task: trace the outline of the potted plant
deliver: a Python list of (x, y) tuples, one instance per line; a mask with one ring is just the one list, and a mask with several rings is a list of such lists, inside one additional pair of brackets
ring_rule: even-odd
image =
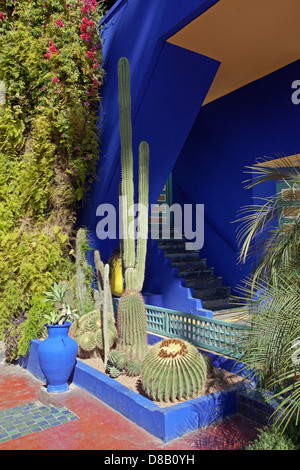
[(45, 315), (46, 325), (48, 332), (48, 337), (39, 345), (38, 354), (41, 369), (45, 376), (47, 381), (47, 391), (50, 393), (59, 393), (67, 391), (70, 388), (68, 382), (75, 366), (78, 349), (78, 344), (74, 339), (68, 336), (69, 330), (72, 323), (78, 316), (75, 310), (71, 310), (70, 306), (66, 301), (66, 295), (70, 288), (69, 284), (55, 283), (50, 292), (44, 292), (46, 297), (45, 302), (51, 301), (54, 305), (54, 309), (50, 314)]

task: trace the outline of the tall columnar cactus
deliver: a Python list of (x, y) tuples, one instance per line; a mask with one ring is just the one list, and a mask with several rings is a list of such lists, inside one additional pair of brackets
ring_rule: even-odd
[(108, 324), (109, 306), (109, 302), (111, 295), (109, 277), (109, 266), (110, 265), (106, 264), (104, 270), (104, 284), (103, 307), (103, 313), (102, 317), (103, 327), (103, 341), (104, 359), (104, 363), (105, 367), (106, 367), (108, 356), (110, 348), (108, 333)]
[(168, 402), (193, 398), (201, 392), (205, 383), (207, 372), (206, 363), (202, 355), (194, 345), (180, 339), (166, 339), (157, 343), (148, 351), (142, 364), (141, 377), (142, 386), (144, 390), (152, 400)]
[(104, 303), (104, 297), (105, 295), (105, 300), (107, 304), (106, 306), (108, 314), (114, 319), (114, 312), (113, 303), (110, 285), (109, 283), (105, 283), (105, 265), (101, 259), (99, 251), (95, 249), (94, 256), (94, 261), (96, 270), (99, 296), (100, 309), (103, 309)]
[(147, 350), (147, 326), (144, 300), (142, 296), (139, 292), (133, 290), (131, 291), (125, 291), (121, 296), (118, 307), (117, 327), (118, 335), (118, 349), (125, 352), (132, 358), (142, 360)]
[[(125, 277), (125, 289), (141, 291), (143, 286), (145, 270), (145, 262), (147, 246), (148, 226), (148, 204), (149, 182), (149, 148), (148, 143), (144, 141), (139, 144), (139, 198), (138, 202), (139, 206), (137, 241), (134, 235), (134, 187), (133, 164), (132, 139), (131, 110), (130, 77), (129, 61), (124, 57), (119, 59), (118, 68), (119, 96), (120, 131), (121, 147), (121, 160), (122, 176), (120, 188), (121, 202), (120, 208), (123, 232), (122, 249), (122, 258)], [(125, 275), (128, 268), (130, 271)]]
[(144, 282), (146, 253), (147, 249), (148, 223), (149, 164), (149, 145), (144, 141), (139, 144), (139, 189), (137, 237), (134, 232), (134, 187), (133, 164), (130, 84), (130, 70), (128, 60), (123, 56), (119, 61), (118, 66), (119, 100), (122, 178), (119, 191), (120, 197), (120, 208), (122, 236), (121, 250), (124, 278), (125, 291), (120, 298), (118, 308), (118, 321), (117, 325), (119, 342), (117, 347), (128, 353), (131, 360), (135, 359), (142, 360), (145, 354), (147, 346), (146, 319), (146, 312), (143, 298), (141, 292)]
[(80, 228), (77, 232), (76, 239), (76, 306), (78, 309), (80, 314), (85, 313), (87, 308), (91, 307), (92, 298), (91, 294), (91, 290), (89, 286), (89, 280), (88, 273), (90, 269), (87, 259), (86, 253), (88, 245), (87, 234), (85, 229)]

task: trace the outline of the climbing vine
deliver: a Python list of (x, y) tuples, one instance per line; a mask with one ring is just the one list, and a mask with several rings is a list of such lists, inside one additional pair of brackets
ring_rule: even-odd
[[(100, 102), (99, 88), (103, 80), (102, 51), (98, 25), (104, 10), (103, 2), (92, 0), (1, 0), (0, 5), (0, 251), (0, 339), (4, 337), (4, 332), (9, 330), (13, 320), (20, 317), (24, 318), (22, 330), (25, 336), (38, 325), (37, 306), (43, 310), (40, 293), (48, 288), (55, 280), (72, 278), (74, 268), (71, 256), (74, 225), (78, 208), (88, 194), (94, 179), (100, 144), (97, 122)], [(22, 338), (18, 344), (24, 344), (19, 352), (24, 354), (26, 347)]]

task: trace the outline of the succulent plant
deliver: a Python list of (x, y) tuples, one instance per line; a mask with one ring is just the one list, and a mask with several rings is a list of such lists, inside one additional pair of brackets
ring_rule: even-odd
[(130, 233), (134, 220), (132, 209), (134, 205), (134, 184), (132, 138), (131, 107), (130, 76), (129, 61), (124, 57), (120, 57), (118, 64), (119, 121), (121, 147), (121, 181), (119, 189), (121, 230), (122, 234), (120, 247), (122, 263), (122, 273), (124, 273), (124, 286), (125, 290), (122, 294), (118, 306), (117, 330), (118, 334), (118, 350), (127, 353), (130, 359), (142, 360), (147, 347), (146, 316), (146, 311), (143, 298), (140, 293), (144, 282), (146, 253), (147, 247), (148, 223), (149, 166), (149, 145), (144, 141), (139, 144), (139, 181), (138, 196), (139, 210), (137, 226), (137, 238)]
[[(139, 199), (138, 201), (140, 209), (138, 217), (138, 234), (137, 241), (129, 232), (135, 216), (130, 211), (134, 204), (134, 188), (133, 165), (131, 110), (130, 73), (130, 68), (129, 63), (126, 57), (120, 57), (118, 64), (119, 102), (119, 122), (121, 146), (121, 160), (122, 176), (120, 188), (121, 202), (120, 208), (123, 232), (122, 255), (123, 270), (125, 274), (125, 289), (141, 291), (144, 283), (146, 253), (147, 249), (148, 221), (149, 168), (149, 147), (147, 142), (142, 141), (139, 146)], [(126, 276), (126, 271), (129, 269), (133, 275)]]
[(109, 373), (112, 378), (116, 378), (121, 375), (121, 372), (117, 367), (108, 365), (108, 369)]
[[(104, 349), (104, 339), (103, 326), (102, 321), (101, 312), (96, 310), (89, 313), (85, 314), (79, 319), (76, 333), (75, 338), (79, 346), (79, 356), (83, 353), (87, 352), (91, 352), (97, 349), (102, 350)], [(114, 319), (110, 316), (108, 316), (108, 338), (109, 348), (113, 347), (116, 341), (117, 337), (117, 332), (116, 328), (114, 324)]]
[(141, 361), (136, 359), (133, 359), (129, 360), (125, 368), (125, 371), (126, 375), (132, 377), (139, 376), (141, 372)]
[(92, 305), (92, 292), (89, 287), (90, 277), (89, 275), (90, 271), (90, 267), (88, 263), (86, 253), (88, 248), (88, 244), (87, 233), (85, 229), (81, 228), (77, 231), (76, 238), (76, 308), (78, 308), (80, 314), (87, 311), (87, 308)]
[(77, 334), (76, 336), (76, 340), (80, 349), (78, 350), (82, 350), (86, 352), (90, 352), (94, 350), (97, 346), (96, 339), (96, 335), (94, 331), (83, 331), (82, 334)]
[(140, 375), (141, 369), (141, 361), (137, 359), (129, 359), (127, 354), (116, 349), (110, 351), (108, 358), (108, 364), (107, 368), (110, 373), (112, 367), (119, 370), (120, 374), (126, 374), (127, 376), (134, 377)]
[(194, 345), (180, 339), (165, 339), (155, 344), (147, 353), (142, 363), (141, 378), (142, 386), (144, 390), (151, 399), (155, 401), (173, 402), (177, 400), (191, 399), (199, 394), (203, 389), (206, 379), (207, 370), (206, 363), (202, 355)]
[(104, 304), (104, 292), (107, 288), (106, 299), (107, 305), (108, 315), (114, 317), (114, 312), (112, 296), (110, 285), (106, 286), (105, 279), (105, 265), (101, 259), (99, 250), (94, 250), (94, 260), (96, 271), (97, 276), (98, 290), (100, 298), (100, 309), (102, 309)]
[(111, 365), (116, 365), (117, 362), (121, 354), (121, 352), (115, 349), (111, 350), (108, 356), (108, 360)]
[(207, 372), (210, 374), (212, 374), (214, 369), (214, 367), (213, 363), (211, 359), (207, 354), (203, 354), (203, 357), (206, 363), (207, 368)]
[(136, 358), (134, 359), (142, 360), (147, 349), (147, 324), (145, 306), (143, 297), (139, 292), (132, 290), (123, 292), (118, 304), (117, 326), (118, 336), (118, 349), (127, 353), (131, 359)]

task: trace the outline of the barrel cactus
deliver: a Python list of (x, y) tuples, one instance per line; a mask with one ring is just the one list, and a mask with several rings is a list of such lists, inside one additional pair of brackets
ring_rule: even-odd
[[(83, 356), (87, 353), (90, 353), (95, 351), (104, 349), (103, 334), (103, 328), (101, 314), (99, 311), (96, 310), (89, 313), (83, 315), (80, 319), (78, 323), (78, 328), (76, 332), (75, 338), (79, 346), (79, 356)], [(117, 333), (112, 316), (108, 316), (108, 333), (109, 347), (113, 347), (116, 341), (117, 337)]]
[(172, 402), (190, 399), (200, 394), (205, 384), (207, 372), (206, 363), (202, 355), (196, 347), (186, 341), (176, 339), (166, 339), (157, 343), (148, 351), (142, 364), (141, 377), (142, 386), (147, 395), (154, 401)]

